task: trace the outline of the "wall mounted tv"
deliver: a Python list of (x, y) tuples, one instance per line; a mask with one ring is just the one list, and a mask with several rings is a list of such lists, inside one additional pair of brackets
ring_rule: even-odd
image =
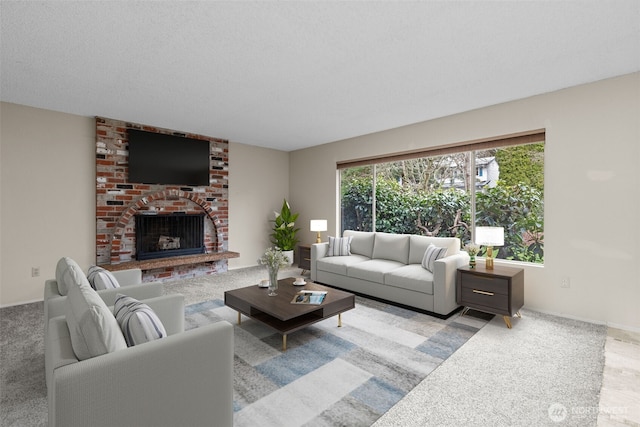
[(128, 182), (133, 183), (177, 185), (204, 186), (210, 185), (209, 173), (210, 165), (210, 146), (209, 141), (200, 140), (173, 135), (156, 133), (133, 129), (128, 129), (129, 155), (129, 169)]

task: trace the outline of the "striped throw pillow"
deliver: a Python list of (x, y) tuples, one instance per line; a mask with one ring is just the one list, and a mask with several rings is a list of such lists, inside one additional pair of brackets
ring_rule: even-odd
[(167, 336), (166, 331), (160, 320), (153, 310), (147, 305), (131, 297), (121, 294), (117, 294), (114, 306), (114, 314), (124, 336), (126, 343), (129, 347), (162, 338)]
[(329, 246), (327, 256), (346, 256), (351, 255), (350, 248), (352, 236), (345, 237), (339, 238), (329, 236)]
[(118, 282), (111, 272), (103, 268), (93, 265), (88, 268), (87, 278), (92, 288), (96, 290), (111, 289), (120, 287)]
[(429, 244), (424, 254), (422, 262), (422, 267), (433, 273), (434, 269), (434, 265), (435, 261), (445, 256), (448, 248), (443, 248), (437, 247), (433, 244)]

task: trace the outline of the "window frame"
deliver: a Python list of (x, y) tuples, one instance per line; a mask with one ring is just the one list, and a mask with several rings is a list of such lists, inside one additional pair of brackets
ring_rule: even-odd
[[(471, 152), (471, 159), (470, 170), (477, 173), (476, 157), (476, 151), (505, 148), (515, 146), (541, 143), (546, 144), (546, 129), (538, 129), (529, 131), (489, 138), (475, 140), (416, 150), (394, 153), (381, 156), (362, 158), (352, 160), (335, 162), (339, 179), (342, 179), (341, 170), (360, 166), (372, 166), (372, 192), (373, 196), (371, 209), (372, 213), (372, 231), (376, 232), (376, 214), (377, 210), (375, 194), (376, 190), (377, 164), (427, 157), (441, 156), (454, 153)], [(472, 223), (470, 232), (471, 241), (475, 242), (476, 216), (476, 185), (472, 185), (470, 189), (470, 203)], [(342, 229), (342, 204), (339, 195), (339, 221)], [(477, 179), (477, 174), (473, 173), (473, 177)], [(337, 188), (341, 188), (340, 181)], [(516, 261), (526, 263), (528, 261)]]

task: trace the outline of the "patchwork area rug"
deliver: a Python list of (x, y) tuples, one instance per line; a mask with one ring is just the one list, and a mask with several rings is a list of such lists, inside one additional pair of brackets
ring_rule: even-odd
[(281, 335), (258, 322), (243, 316), (241, 325), (237, 325), (237, 312), (225, 306), (223, 301), (218, 299), (186, 306), (186, 330), (225, 319), (234, 325), (235, 340), (234, 385), (234, 426), (282, 427), (287, 426), (369, 426), (401, 399), (488, 322), (494, 316), (472, 311), (462, 317), (455, 315), (445, 320), (356, 296), (356, 308), (342, 314), (342, 327), (337, 327), (337, 317), (330, 318), (288, 335), (286, 352), (281, 352), (282, 340)]

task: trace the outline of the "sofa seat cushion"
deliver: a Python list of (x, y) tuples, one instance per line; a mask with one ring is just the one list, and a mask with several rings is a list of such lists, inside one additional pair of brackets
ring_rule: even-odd
[(373, 260), (366, 261), (352, 265), (347, 268), (347, 276), (382, 284), (384, 283), (384, 276), (386, 273), (405, 265), (396, 261), (380, 259), (371, 259)]
[(434, 279), (434, 275), (419, 264), (410, 264), (393, 270), (384, 275), (384, 284), (387, 285), (433, 295)]
[(349, 256), (343, 256), (325, 257), (318, 260), (316, 264), (317, 270), (329, 272), (346, 276), (347, 274), (347, 269), (349, 266), (369, 260), (369, 258), (361, 255), (353, 254)]

